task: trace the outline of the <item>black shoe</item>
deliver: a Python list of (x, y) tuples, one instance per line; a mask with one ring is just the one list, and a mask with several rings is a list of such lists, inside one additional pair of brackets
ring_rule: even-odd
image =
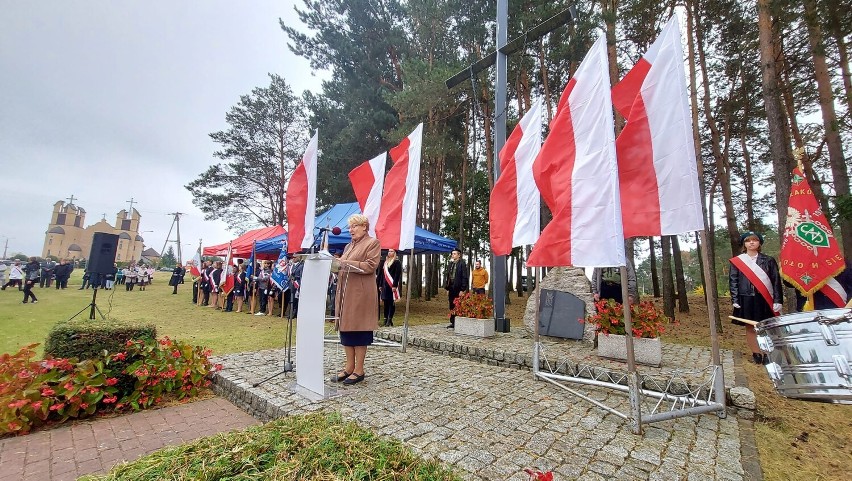
[(335, 375), (332, 379), (332, 381), (337, 382), (342, 382), (346, 380), (351, 374), (352, 373), (347, 373), (346, 371), (342, 371), (342, 374)]
[(767, 365), (770, 363), (769, 355), (767, 353), (763, 353), (765, 354), (762, 354), (762, 363), (760, 364)]
[(763, 363), (763, 354), (761, 353), (753, 353), (752, 355), (753, 357), (752, 362), (756, 364), (762, 365)]
[(353, 385), (358, 383), (364, 380), (365, 376), (365, 374), (358, 375), (353, 372), (350, 376), (355, 376), (354, 378), (350, 377), (347, 377), (347, 378), (343, 380), (343, 384), (346, 385)]
[(387, 326), (389, 327), (393, 327), (394, 325), (392, 321), (393, 320), (391, 320), (387, 322)]
[(454, 329), (454, 324), (449, 324), (451, 325), (447, 325), (446, 328), (447, 329)]

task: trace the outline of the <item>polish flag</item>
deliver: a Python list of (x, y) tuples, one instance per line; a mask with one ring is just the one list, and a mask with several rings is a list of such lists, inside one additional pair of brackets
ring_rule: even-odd
[(536, 243), (540, 233), (540, 193), (533, 177), (533, 162), (541, 149), (542, 137), (542, 102), (538, 98), (513, 131), (500, 153), (500, 174), (491, 192), (489, 209), (491, 249), (495, 256), (509, 255), (513, 247)]
[(605, 38), (601, 37), (592, 46), (560, 98), (556, 115), (550, 124), (550, 132), (533, 164), (533, 175), (543, 197), (554, 217), (542, 232), (526, 264), (532, 266), (573, 266), (584, 267), (625, 265), (624, 241), (621, 220), (613, 118)]
[(381, 201), (381, 208), (376, 228), (376, 233), (382, 248), (393, 248), (399, 250), (413, 249), (419, 181), (423, 123), (415, 128), (413, 132), (398, 145), (389, 151), (393, 164), (385, 179), (385, 187)]
[(363, 214), (368, 218), (370, 223), (369, 234), (374, 237), (376, 227), (379, 217), (384, 181), (384, 177), (387, 153), (384, 152), (374, 158), (361, 164), (349, 172), (349, 178), (359, 205)]
[(695, 150), (684, 69), (680, 30), (677, 17), (673, 16), (652, 46), (623, 79), (612, 88), (613, 104), (628, 121), (616, 142), (625, 237), (673, 235), (704, 229)]
[(314, 241), (314, 229), (316, 202), (317, 164), (318, 154), (318, 131), (311, 139), (300, 163), (291, 176), (286, 195), (286, 211), (288, 222), (289, 253), (298, 252), (304, 248), (310, 248)]
[(221, 291), (226, 295), (230, 294), (234, 287), (233, 265), (232, 256), (232, 246), (230, 241), (223, 271), (221, 276), (220, 283)]

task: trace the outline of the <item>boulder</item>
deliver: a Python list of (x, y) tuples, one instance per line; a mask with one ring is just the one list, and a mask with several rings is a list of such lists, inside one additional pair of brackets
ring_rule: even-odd
[[(594, 312), (594, 302), (591, 289), (591, 284), (583, 268), (573, 267), (558, 267), (550, 270), (546, 277), (536, 286), (528, 300), (524, 316), (524, 325), (530, 333), (534, 333), (538, 292), (539, 288), (571, 293), (584, 302), (587, 315)], [(583, 340), (587, 342), (592, 342), (594, 338), (594, 328), (590, 325), (585, 325)]]

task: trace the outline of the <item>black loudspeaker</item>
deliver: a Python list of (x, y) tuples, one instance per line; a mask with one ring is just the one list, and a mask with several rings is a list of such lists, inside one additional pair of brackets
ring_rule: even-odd
[(95, 232), (93, 236), (92, 244), (90, 254), (86, 266), (86, 272), (97, 274), (105, 274), (114, 272), (114, 266), (119, 238), (118, 235), (99, 232)]

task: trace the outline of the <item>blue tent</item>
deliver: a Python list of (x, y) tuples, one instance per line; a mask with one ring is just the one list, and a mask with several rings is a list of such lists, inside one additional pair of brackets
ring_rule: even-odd
[[(352, 240), (349, 233), (347, 220), (352, 214), (361, 213), (358, 203), (346, 203), (335, 205), (327, 211), (316, 216), (315, 221), (315, 234), (319, 243), (319, 229), (324, 227), (330, 229), (338, 226), (342, 232), (338, 235), (329, 234), (329, 244), (331, 248), (341, 249)], [(435, 234), (417, 226), (415, 230), (415, 238), (414, 253), (444, 253), (452, 251), (457, 245), (456, 241)], [(279, 251), (287, 234), (283, 234), (272, 238), (256, 242), (256, 252), (261, 253), (271, 253)]]

